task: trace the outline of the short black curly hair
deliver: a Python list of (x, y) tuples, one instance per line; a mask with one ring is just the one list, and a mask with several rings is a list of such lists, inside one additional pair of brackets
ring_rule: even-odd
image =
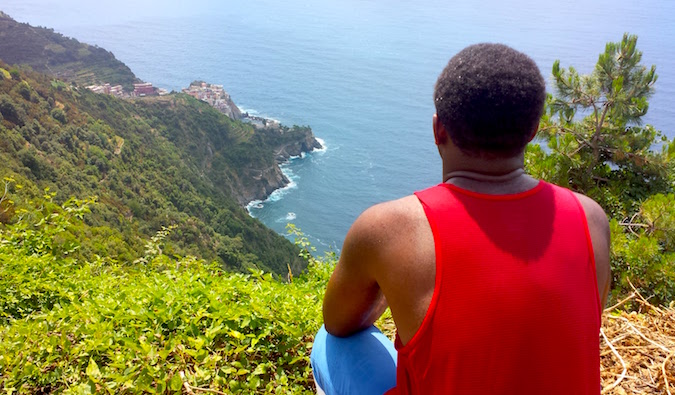
[(467, 47), (452, 57), (436, 82), (434, 97), (437, 115), (447, 131), (454, 144), (465, 153), (475, 156), (511, 157), (522, 152), (539, 123), (543, 110), (546, 93), (545, 81), (534, 61), (527, 55), (502, 44), (481, 43)]

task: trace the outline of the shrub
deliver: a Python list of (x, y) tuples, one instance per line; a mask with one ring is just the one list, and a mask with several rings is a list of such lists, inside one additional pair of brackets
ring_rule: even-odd
[(147, 243), (145, 255), (134, 264), (122, 264), (100, 257), (88, 262), (79, 262), (67, 253), (78, 248), (77, 240), (59, 249), (60, 239), (67, 228), (82, 226), (81, 218), (87, 211), (87, 202), (73, 200), (64, 205), (24, 211), (21, 220), (0, 232), (0, 309), (4, 324), (0, 329), (0, 386), (9, 392), (30, 393), (58, 392), (69, 393), (180, 393), (186, 384), (233, 393), (313, 393), (309, 357), (313, 336), (321, 324), (321, 296), (331, 269), (330, 263), (313, 260), (307, 272), (288, 283), (278, 281), (270, 274), (255, 270), (248, 275), (225, 273), (218, 267), (193, 258), (172, 258), (163, 254), (165, 239), (171, 229), (164, 229)]
[(58, 121), (63, 124), (67, 123), (67, 118), (65, 112), (60, 108), (53, 108), (50, 113), (51, 116)]
[(17, 81), (21, 81), (21, 75), (17, 68), (12, 68), (9, 73), (12, 79)]
[(16, 104), (10, 96), (6, 94), (0, 94), (0, 115), (2, 115), (4, 119), (17, 125), (23, 125), (23, 121), (25, 114), (23, 110), (19, 107)]

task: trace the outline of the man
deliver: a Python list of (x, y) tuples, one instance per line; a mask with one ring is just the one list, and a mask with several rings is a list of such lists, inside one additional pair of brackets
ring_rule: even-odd
[[(346, 236), (341, 256), (328, 285), (323, 306), (325, 325), (316, 337), (311, 360), (318, 388), (327, 393), (375, 393), (418, 394), (598, 394), (600, 389), (599, 342), (600, 317), (609, 289), (609, 225), (603, 209), (590, 198), (530, 177), (524, 171), (524, 148), (536, 133), (545, 102), (545, 83), (535, 63), (526, 55), (501, 44), (479, 44), (465, 48), (450, 60), (435, 86), (434, 138), (442, 159), (443, 183), (413, 195), (368, 208), (355, 222)], [(389, 341), (372, 326), (389, 305), (397, 328), (396, 355)]]

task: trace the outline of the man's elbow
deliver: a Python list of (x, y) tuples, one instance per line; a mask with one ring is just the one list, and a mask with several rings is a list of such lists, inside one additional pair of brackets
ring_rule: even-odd
[(335, 319), (329, 314), (324, 311), (324, 325), (327, 332), (332, 335), (338, 337), (347, 337), (363, 329), (362, 326), (355, 322), (350, 322), (347, 320)]
[(330, 334), (334, 336), (341, 337), (346, 337), (350, 335), (349, 331), (347, 327), (336, 320), (332, 320), (329, 314), (324, 313), (324, 324), (326, 331)]
[(327, 332), (332, 335), (338, 337), (347, 337), (354, 333), (345, 328), (337, 325), (332, 325), (327, 322), (324, 322), (324, 325)]

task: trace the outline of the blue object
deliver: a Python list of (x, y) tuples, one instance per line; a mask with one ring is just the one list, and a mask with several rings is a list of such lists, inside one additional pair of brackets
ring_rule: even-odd
[(311, 355), (311, 364), (318, 391), (330, 395), (380, 395), (396, 385), (396, 367), (397, 353), (392, 342), (374, 326), (345, 338), (337, 337), (329, 334), (323, 325), (315, 337)]

